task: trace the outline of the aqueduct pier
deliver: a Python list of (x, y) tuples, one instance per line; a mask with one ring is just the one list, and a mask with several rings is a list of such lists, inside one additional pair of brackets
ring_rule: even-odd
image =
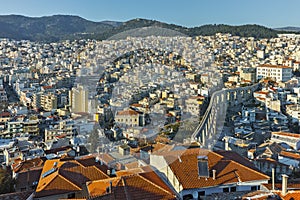
[(219, 136), (222, 131), (225, 120), (227, 109), (229, 107), (236, 106), (253, 98), (253, 92), (257, 90), (260, 86), (260, 83), (256, 83), (256, 84), (249, 86), (230, 89), (224, 89), (214, 92), (211, 97), (210, 102), (206, 111), (200, 123), (194, 132), (191, 137), (191, 141), (195, 141), (200, 142), (202, 147), (212, 149)]

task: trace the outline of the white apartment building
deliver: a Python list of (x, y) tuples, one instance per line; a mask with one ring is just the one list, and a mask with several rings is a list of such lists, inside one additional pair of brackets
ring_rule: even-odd
[(69, 99), (71, 106), (71, 110), (73, 113), (84, 112), (88, 112), (88, 90), (82, 86), (81, 85), (77, 85), (79, 86), (72, 88), (69, 93)]
[(288, 66), (269, 65), (261, 65), (257, 67), (257, 76), (256, 76), (258, 80), (264, 78), (271, 78), (275, 80), (276, 81), (280, 81), (285, 82), (291, 79), (292, 75), (292, 70), (294, 69)]

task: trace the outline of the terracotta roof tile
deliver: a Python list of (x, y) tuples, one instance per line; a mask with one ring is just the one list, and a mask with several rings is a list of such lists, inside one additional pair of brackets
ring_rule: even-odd
[[(151, 172), (146, 172), (118, 177), (103, 180), (95, 181), (87, 183), (88, 192), (90, 196), (103, 196), (103, 199), (146, 199), (152, 200), (155, 199), (176, 199), (175, 193), (166, 185), (154, 171), (149, 171)], [(110, 194), (108, 189), (111, 181), (112, 189)]]
[(272, 135), (277, 135), (291, 137), (296, 138), (300, 138), (300, 134), (285, 132), (272, 132)]
[(285, 151), (281, 151), (280, 154), (280, 156), (286, 157), (298, 160), (300, 160), (300, 154), (292, 152)]
[(139, 115), (139, 113), (133, 110), (123, 110), (125, 111), (121, 111), (117, 112), (117, 115)]
[[(173, 155), (171, 154), (164, 156), (167, 162), (177, 178), (182, 185), (184, 189), (189, 189), (203, 187), (212, 187), (210, 186), (225, 184), (250, 181), (259, 180), (267, 180), (270, 178), (257, 170), (251, 162), (243, 158), (236, 153), (232, 152), (221, 151), (215, 152), (204, 150), (197, 151), (188, 149), (184, 153), (180, 155), (176, 155), (176, 152), (173, 151)], [(209, 171), (216, 170), (216, 178), (214, 181), (210, 172), (210, 177), (199, 177), (198, 172), (198, 167), (197, 165), (198, 161), (197, 156), (205, 154), (208, 158), (208, 165)]]
[(300, 191), (288, 191), (286, 195), (284, 195), (280, 192), (282, 191), (277, 191), (279, 192), (275, 192), (281, 197), (282, 200), (289, 200), (293, 199), (296, 200), (300, 199)]
[[(76, 160), (65, 160), (61, 159), (47, 160), (43, 168), (41, 177), (40, 177), (38, 185), (36, 191), (36, 197), (50, 196), (50, 195), (66, 193), (72, 191), (78, 191), (82, 190), (82, 185), (89, 181), (105, 179), (109, 176), (103, 172), (108, 169), (104, 165), (100, 166), (100, 164), (95, 162), (95, 158), (89, 157), (85, 157), (87, 158), (83, 158)], [(52, 169), (54, 171), (48, 171)], [(49, 172), (49, 174), (46, 173)]]
[(30, 169), (34, 167), (39, 167), (43, 166), (44, 162), (45, 159), (39, 158), (34, 158), (34, 159), (23, 161), (19, 163), (15, 164), (12, 165), (13, 169), (14, 172), (17, 173), (21, 171)]

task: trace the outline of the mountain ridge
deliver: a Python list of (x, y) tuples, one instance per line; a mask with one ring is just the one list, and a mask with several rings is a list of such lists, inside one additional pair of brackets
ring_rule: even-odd
[(222, 33), (231, 33), (232, 35), (256, 37), (264, 37), (268, 38), (277, 36), (280, 31), (275, 30), (262, 26), (250, 24), (238, 26), (234, 26), (222, 24), (214, 25), (209, 24), (190, 28), (174, 24), (170, 24), (154, 20), (137, 18), (123, 22), (119, 22), (107, 20), (98, 22), (91, 21), (75, 15), (57, 15), (37, 17), (29, 17), (21, 15), (0, 15), (0, 38), (7, 38), (19, 40), (30, 40), (40, 42), (53, 42), (62, 40), (87, 39), (96, 39), (101, 40), (109, 38), (117, 34), (127, 31), (139, 28), (148, 27), (157, 27), (179, 32), (187, 36), (208, 35), (212, 35), (219, 32)]

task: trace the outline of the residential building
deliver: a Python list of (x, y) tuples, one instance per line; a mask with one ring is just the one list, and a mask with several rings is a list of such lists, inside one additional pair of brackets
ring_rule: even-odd
[(192, 96), (190, 97), (185, 101), (186, 109), (185, 111), (189, 113), (194, 116), (200, 116), (201, 105), (202, 105), (205, 98), (204, 96)]
[(143, 115), (136, 111), (130, 109), (126, 109), (128, 110), (118, 111), (115, 117), (115, 121), (119, 124), (125, 126), (133, 127), (142, 126), (144, 125)]
[(300, 134), (284, 132), (272, 132), (271, 137), (271, 141), (278, 143), (284, 143), (288, 144), (288, 145), (296, 150), (299, 150), (300, 148)]
[(46, 93), (46, 94), (41, 95), (40, 102), (41, 107), (46, 111), (51, 111), (57, 109), (57, 96), (54, 94), (50, 93)]
[(270, 65), (264, 64), (266, 65), (261, 65), (257, 67), (257, 77), (256, 75), (257, 80), (259, 80), (263, 78), (271, 78), (275, 80), (276, 81), (280, 81), (285, 82), (291, 79), (292, 75), (292, 68), (288, 66)]
[(75, 198), (81, 198), (86, 196), (85, 191), (85, 185), (88, 181), (92, 181), (105, 179), (110, 177), (106, 174), (107, 167), (96, 162), (94, 157), (90, 156), (75, 160), (73, 159), (57, 159), (47, 160), (45, 163), (35, 192), (34, 199), (44, 200), (45, 199), (52, 199)]
[(172, 190), (169, 185), (165, 183), (151, 167), (144, 167), (142, 168), (135, 168), (131, 170), (121, 171), (117, 172), (117, 177), (87, 182), (87, 189), (90, 199), (103, 199), (129, 199), (136, 200), (140, 199), (147, 200), (159, 199), (166, 200), (174, 200), (179, 198), (176, 196), (176, 192)]
[(73, 87), (71, 91), (70, 89), (69, 96), (69, 102), (71, 106), (71, 112), (75, 113), (82, 112), (88, 112), (88, 90), (82, 86), (81, 85), (77, 85), (77, 87)]
[(154, 153), (150, 155), (150, 164), (158, 169), (173, 187), (181, 196), (181, 198), (199, 198), (214, 194), (222, 194), (225, 196), (227, 193), (234, 197), (234, 192), (245, 191), (259, 190), (262, 184), (268, 183), (269, 178), (270, 177), (258, 171), (251, 162), (238, 154), (234, 152), (224, 151), (215, 151), (215, 152), (196, 148), (198, 149), (189, 149), (158, 153)]

